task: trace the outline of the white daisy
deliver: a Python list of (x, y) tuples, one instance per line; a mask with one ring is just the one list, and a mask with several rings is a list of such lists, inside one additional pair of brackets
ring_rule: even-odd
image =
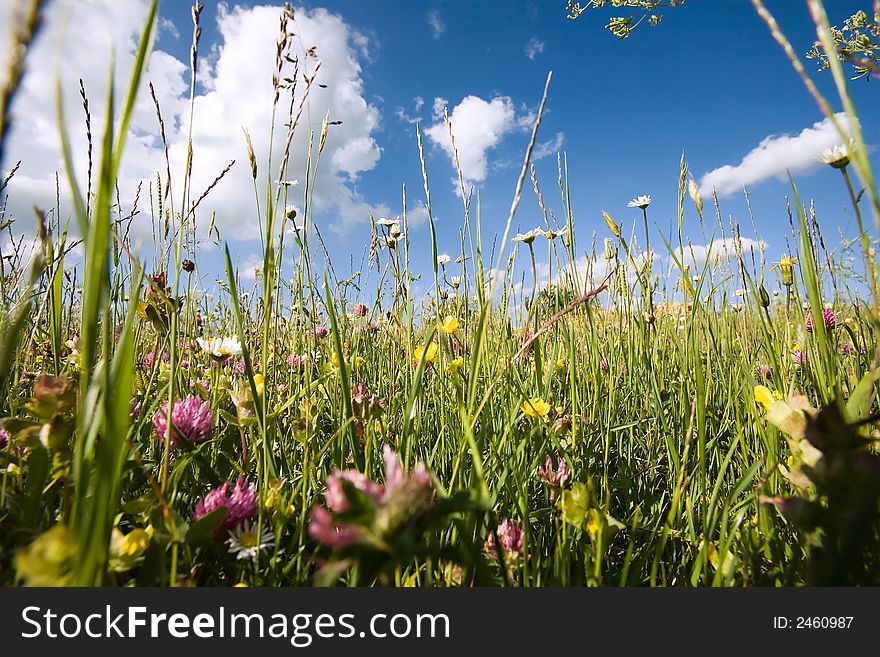
[(230, 356), (239, 355), (242, 350), (241, 345), (237, 337), (224, 337), (222, 338), (214, 337), (207, 340), (201, 338), (197, 338), (197, 342), (202, 350), (215, 358), (224, 359)]
[(845, 145), (838, 144), (830, 148), (823, 150), (819, 158), (820, 161), (835, 168), (843, 168), (848, 165), (850, 158), (850, 148)]
[(445, 253), (444, 253), (437, 256), (437, 264), (440, 266), (444, 266), (451, 261), (451, 256)]
[(515, 241), (522, 242), (526, 244), (530, 244), (539, 236), (544, 234), (543, 230), (539, 228), (535, 228), (524, 234), (519, 233), (512, 239)]
[(225, 541), (230, 553), (236, 555), (237, 560), (250, 560), (255, 561), (260, 551), (274, 546), (274, 535), (272, 531), (260, 527), (256, 522), (246, 521), (238, 527), (229, 532), (229, 538)]
[(451, 279), (451, 285), (456, 289), (460, 286), (462, 278), (461, 276), (452, 276)]
[(544, 231), (543, 234), (548, 240), (553, 240), (558, 237), (563, 236), (568, 232), (568, 227), (564, 227), (557, 230), (552, 230)]
[(389, 227), (394, 226), (399, 226), (400, 222), (399, 219), (390, 219), (383, 217), (378, 220), (377, 224), (383, 226)]
[(632, 200), (628, 203), (628, 207), (637, 207), (641, 209), (645, 209), (650, 205), (651, 201), (650, 195), (641, 195)]

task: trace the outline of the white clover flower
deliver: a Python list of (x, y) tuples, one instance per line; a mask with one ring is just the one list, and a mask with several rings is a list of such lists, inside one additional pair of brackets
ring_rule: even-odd
[(633, 208), (637, 207), (641, 209), (646, 209), (650, 205), (651, 201), (650, 195), (642, 195), (637, 197), (630, 201), (627, 205)]

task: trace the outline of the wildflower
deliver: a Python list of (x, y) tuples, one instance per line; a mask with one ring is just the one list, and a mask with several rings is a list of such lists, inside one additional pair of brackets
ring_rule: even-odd
[(538, 475), (541, 480), (550, 485), (555, 486), (560, 486), (571, 477), (571, 471), (564, 458), (560, 457), (556, 457), (556, 466), (554, 470), (553, 458), (548, 454), (544, 465), (538, 467)]
[(761, 385), (754, 386), (754, 396), (755, 402), (760, 404), (768, 411), (770, 410), (776, 401), (782, 398), (782, 395), (777, 391), (772, 391), (765, 386)]
[(452, 315), (448, 315), (439, 323), (439, 328), (443, 333), (450, 334), (454, 333), (458, 329), (459, 323), (458, 318)]
[(451, 285), (452, 285), (454, 289), (458, 289), (460, 285), (462, 280), (462, 276), (452, 276), (451, 279)]
[[(847, 342), (840, 345), (840, 353), (843, 355), (851, 355), (855, 354), (856, 350), (854, 345), (850, 342)], [(0, 446), (2, 446), (2, 438), (0, 438)]]
[(534, 397), (524, 401), (521, 408), (524, 414), (530, 417), (543, 419), (547, 416), (551, 409), (551, 405), (542, 399), (540, 398)]
[(551, 241), (558, 237), (563, 236), (568, 232), (568, 227), (564, 227), (557, 230), (548, 230), (543, 232), (544, 237)]
[(245, 374), (246, 370), (246, 367), (244, 359), (239, 359), (233, 364), (233, 369), (234, 373), (241, 375)]
[(780, 261), (775, 264), (773, 268), (778, 268), (782, 278), (782, 283), (787, 287), (793, 285), (793, 270), (794, 266), (797, 262), (797, 259), (789, 255), (785, 255), (780, 258)]
[(833, 167), (839, 169), (845, 168), (850, 163), (850, 149), (845, 145), (839, 144), (823, 150), (819, 157), (820, 161)]
[(238, 527), (229, 531), (229, 538), (225, 541), (230, 553), (236, 555), (236, 560), (247, 560), (256, 561), (259, 554), (263, 549), (274, 547), (274, 532), (261, 527), (252, 521), (246, 521)]
[(457, 356), (448, 363), (444, 372), (452, 374), (458, 371), (464, 364), (464, 360), (462, 356)]
[(791, 353), (792, 359), (795, 364), (801, 366), (805, 365), (808, 361), (808, 357), (806, 352), (802, 351), (799, 345), (795, 345)]
[(437, 256), (437, 265), (441, 266), (445, 266), (447, 264), (451, 261), (451, 257), (448, 254), (444, 253)]
[(756, 375), (765, 379), (772, 379), (772, 369), (769, 364), (759, 363), (755, 368)]
[(0, 427), (0, 449), (4, 448), (9, 444), (10, 436), (8, 432), (4, 429)]
[(556, 366), (557, 370), (561, 372), (565, 370), (567, 367), (567, 361), (564, 357), (560, 357), (556, 362)]
[(192, 520), (197, 521), (214, 511), (222, 507), (226, 508), (227, 512), (219, 528), (219, 533), (228, 532), (238, 527), (244, 522), (255, 516), (258, 511), (258, 499), (255, 488), (252, 484), (248, 484), (243, 476), (238, 476), (234, 490), (230, 494), (229, 490), (230, 482), (226, 481), (217, 488), (209, 492), (196, 505)]
[(123, 534), (119, 529), (114, 527), (111, 534), (109, 567), (112, 572), (122, 572), (129, 570), (142, 560), (144, 554), (151, 542), (154, 531), (152, 525), (145, 528), (135, 528), (127, 534)]
[(602, 357), (599, 363), (599, 367), (600, 369), (603, 373), (607, 373), (609, 370), (609, 364), (607, 360), (603, 357)]
[[(149, 351), (144, 357), (143, 364), (145, 369), (151, 370), (156, 362), (156, 353), (153, 351)], [(162, 362), (166, 363), (166, 364), (170, 363), (170, 355), (166, 352), (162, 352), (161, 357)]]
[(353, 311), (354, 315), (360, 317), (365, 317), (368, 313), (368, 307), (364, 303), (359, 303), (354, 306)]
[(439, 350), (438, 346), (435, 342), (431, 342), (425, 347), (419, 346), (414, 353), (414, 361), (419, 362), (424, 355), (424, 358), (426, 365), (430, 365), (434, 363), (436, 359)]
[(519, 233), (512, 239), (515, 241), (524, 243), (529, 245), (533, 243), (536, 238), (544, 233), (540, 228), (535, 228), (524, 234)]
[[(825, 307), (821, 311), (822, 320), (825, 327), (831, 329), (837, 324), (837, 319), (833, 309)], [(806, 316), (805, 328), (807, 332), (812, 332), (814, 327), (813, 324), (813, 317), (811, 312), (808, 312)]]
[(314, 333), (317, 338), (322, 339), (329, 335), (329, 330), (325, 327), (320, 325), (315, 327)]
[(354, 367), (355, 371), (359, 370), (363, 364), (365, 360), (364, 357), (360, 356), (356, 356), (354, 359)]
[[(203, 442), (212, 439), (214, 431), (214, 418), (209, 404), (196, 396), (191, 395), (175, 401), (171, 414), (172, 430), (170, 434), (170, 446), (176, 446), (180, 435), (191, 443)], [(157, 440), (164, 441), (167, 433), (167, 424), (168, 406), (166, 402), (153, 418), (153, 426)]]
[(650, 205), (651, 201), (650, 195), (642, 195), (635, 198), (628, 203), (628, 207), (634, 208), (637, 207), (644, 210)]
[(182, 261), (181, 266), (184, 272), (189, 273), (194, 272), (195, 268), (195, 264), (193, 260), (187, 258)]
[(299, 369), (301, 372), (305, 370), (307, 362), (307, 357), (296, 354), (289, 354), (287, 361), (289, 366), (296, 369)]
[(207, 340), (200, 338), (196, 340), (200, 348), (216, 360), (224, 360), (231, 356), (241, 355), (242, 347), (237, 337), (227, 337), (219, 338), (215, 337)]
[(518, 556), (523, 554), (524, 549), (523, 542), (523, 531), (521, 525), (514, 520), (505, 517), (499, 524), (495, 532), (491, 532), (486, 539), (485, 550), (490, 554), (496, 554), (496, 550), (495, 533), (497, 536), (504, 553)]
[[(413, 520), (432, 507), (435, 494), (430, 474), (421, 460), (408, 475), (403, 471), (397, 454), (387, 444), (383, 449), (383, 457), (385, 464), (385, 485), (374, 482), (362, 473), (350, 470), (345, 472), (334, 471), (327, 479), (326, 508), (319, 506), (313, 507), (308, 530), (312, 538), (329, 547), (342, 547), (363, 541), (381, 544), (395, 536), (404, 526), (414, 527)], [(361, 508), (366, 505), (370, 508), (369, 519), (356, 523), (352, 521), (338, 521), (336, 515), (350, 509), (355, 501)], [(343, 480), (364, 494), (354, 500), (349, 498)]]
[(378, 220), (378, 225), (388, 227), (399, 226), (400, 222), (399, 219), (388, 219), (383, 217)]

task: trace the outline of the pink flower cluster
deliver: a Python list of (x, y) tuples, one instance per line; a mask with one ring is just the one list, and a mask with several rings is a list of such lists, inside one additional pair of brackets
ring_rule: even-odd
[[(150, 370), (153, 368), (156, 362), (157, 354), (153, 351), (149, 351), (145, 356), (143, 362), (145, 369)], [(166, 352), (162, 352), (161, 357), (162, 361), (166, 364), (170, 363), (170, 355)]]
[[(521, 525), (514, 520), (505, 517), (498, 526), (496, 531), (502, 548), (504, 553), (511, 554), (523, 554), (523, 533)], [(496, 555), (495, 533), (490, 533), (485, 544), (485, 550), (492, 555)]]
[[(208, 441), (213, 437), (214, 429), (214, 418), (209, 404), (197, 396), (190, 395), (175, 402), (171, 414), (172, 430), (170, 436), (170, 446), (176, 446), (179, 434), (187, 440), (192, 443)], [(164, 440), (167, 432), (168, 403), (164, 403), (160, 412), (156, 413), (153, 419), (154, 432), (158, 440)]]
[(362, 541), (365, 532), (373, 529), (347, 522), (336, 522), (334, 515), (348, 510), (351, 502), (346, 494), (343, 482), (347, 482), (360, 491), (378, 508), (376, 515), (386, 518), (385, 526), (379, 530), (394, 528), (395, 521), (428, 505), (433, 500), (434, 492), (431, 476), (422, 461), (408, 474), (404, 472), (396, 452), (386, 445), (382, 450), (385, 464), (385, 485), (378, 484), (362, 473), (352, 470), (343, 471), (335, 470), (327, 477), (325, 497), (327, 509), (316, 505), (312, 509), (308, 531), (311, 538), (331, 548), (340, 548)]
[(553, 458), (548, 454), (544, 465), (538, 467), (538, 475), (541, 480), (550, 485), (556, 486), (560, 486), (571, 477), (571, 470), (563, 457), (556, 457), (556, 466), (554, 470)]
[[(836, 325), (837, 321), (836, 315), (832, 309), (823, 307), (821, 313), (822, 318), (825, 328), (832, 328)], [(805, 327), (807, 332), (813, 332), (813, 317), (812, 312), (807, 312), (806, 317), (806, 323)]]
[(234, 529), (257, 514), (258, 510), (258, 497), (253, 484), (248, 484), (243, 476), (238, 476), (235, 487), (231, 493), (229, 492), (230, 482), (226, 481), (222, 485), (206, 494), (204, 498), (197, 502), (193, 515), (193, 520), (197, 521), (212, 512), (222, 507), (227, 508), (227, 514), (218, 529), (217, 534), (222, 534)]

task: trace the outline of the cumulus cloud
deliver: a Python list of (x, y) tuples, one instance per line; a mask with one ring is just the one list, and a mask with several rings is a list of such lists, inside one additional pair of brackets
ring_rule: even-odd
[[(485, 181), (489, 170), (488, 151), (496, 147), (506, 135), (528, 124), (522, 116), (518, 116), (510, 97), (497, 96), (488, 101), (473, 95), (468, 95), (450, 112), (450, 121), (463, 177), (468, 186)], [(446, 99), (436, 98), (434, 104), (435, 123), (424, 132), (432, 142), (443, 150), (454, 163), (454, 152), (449, 130), (442, 118), (442, 113), (446, 103)]]
[(426, 20), (431, 29), (433, 38), (438, 40), (446, 30), (446, 26), (440, 14), (439, 10), (433, 9), (426, 14)]
[[(705, 196), (710, 196), (714, 187), (720, 197), (728, 196), (739, 191), (745, 186), (755, 185), (769, 178), (785, 178), (787, 170), (793, 173), (803, 173), (820, 165), (818, 157), (823, 150), (841, 142), (840, 136), (830, 119), (826, 118), (796, 135), (772, 135), (765, 138), (736, 165), (726, 165), (712, 170), (703, 175), (700, 181), (700, 192)], [(839, 113), (837, 117), (848, 129), (848, 121), (845, 114)]]
[[(11, 209), (21, 216), (29, 215), (30, 204), (54, 207), (55, 174), (61, 167), (54, 94), (56, 74), (64, 83), (64, 102), (80, 186), (85, 187), (87, 162), (82, 109), (76, 82), (82, 77), (90, 102), (94, 140), (100, 139), (109, 53), (115, 51), (117, 97), (122, 98), (147, 7), (146, 0), (97, 0), (87, 3), (57, 0), (47, 10), (46, 21), (28, 61), (41, 63), (30, 68), (13, 106), (14, 122), (3, 167), (6, 171), (20, 158), (23, 164), (8, 188)], [(206, 230), (211, 209), (217, 209), (216, 224), (224, 238), (248, 240), (259, 236), (250, 170), (241, 127), (250, 131), (259, 168), (258, 187), (265, 188), (267, 175), (276, 180), (283, 147), (288, 98), (282, 96), (272, 150), (272, 171), (265, 170), (269, 154), (275, 49), (280, 7), (231, 7), (218, 5), (217, 41), (211, 49), (203, 42), (199, 70), (201, 78), (194, 105), (193, 138), (193, 196), (200, 194), (232, 159), (237, 163), (200, 206), (199, 228)], [(316, 60), (307, 58), (303, 49), (314, 47), (321, 65), (313, 86), (293, 144), (285, 179), (305, 179), (310, 131), (319, 134), (325, 113), (340, 124), (330, 126), (322, 158), (330, 162), (318, 168), (313, 206), (317, 220), (332, 216), (333, 227), (340, 231), (388, 210), (385, 206), (369, 204), (350, 184), (358, 175), (375, 167), (382, 154), (374, 136), (380, 122), (380, 111), (364, 97), (361, 62), (374, 44), (346, 24), (342, 18), (323, 9), (299, 10), (290, 29), (296, 34), (293, 54), (300, 59), (300, 73), (314, 71)], [(189, 66), (169, 53), (157, 50), (152, 53), (131, 125), (118, 184), (123, 205), (130, 204), (138, 185), (142, 183), (141, 209), (148, 208), (147, 188), (166, 169), (155, 110), (146, 87), (152, 81), (164, 119), (169, 148), (172, 194), (179, 194), (186, 160), (189, 125)], [(148, 212), (135, 219), (135, 232), (150, 235)], [(81, 48), (81, 34), (89, 34), (89, 48)], [(300, 78), (295, 106), (305, 88)], [(62, 194), (67, 186), (62, 177)]]
[(524, 47), (524, 51), (529, 60), (534, 60), (537, 55), (543, 53), (546, 44), (535, 37), (531, 37)]

